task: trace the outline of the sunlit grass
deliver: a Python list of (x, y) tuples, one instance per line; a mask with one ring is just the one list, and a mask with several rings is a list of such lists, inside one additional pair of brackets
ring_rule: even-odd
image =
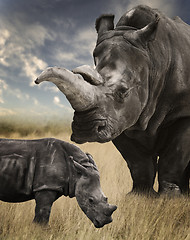
[[(32, 201), (17, 204), (0, 202), (0, 240), (20, 240), (24, 239), (35, 240), (76, 240), (115, 240), (119, 239), (134, 240), (190, 240), (190, 205), (189, 198), (185, 197), (170, 199), (162, 197), (158, 199), (147, 198), (142, 196), (126, 195), (131, 189), (132, 183), (129, 171), (125, 162), (119, 153), (111, 143), (102, 144), (94, 143), (78, 145), (83, 151), (91, 153), (93, 156), (100, 172), (102, 190), (109, 199), (109, 203), (116, 204), (118, 208), (113, 215), (113, 222), (105, 226), (101, 229), (96, 229), (90, 221), (79, 208), (75, 198), (71, 199), (67, 197), (62, 197), (55, 202), (52, 208), (50, 220), (50, 228), (44, 229), (32, 223), (34, 212), (35, 203)], [(59, 132), (47, 131), (39, 134), (34, 131), (22, 137), (23, 138), (31, 139), (45, 137), (56, 137), (66, 141), (70, 141), (69, 128), (65, 133), (64, 129), (59, 128)], [(12, 137), (21, 138), (19, 131), (15, 133), (12, 132), (8, 137)], [(0, 137), (8, 136), (2, 133)]]

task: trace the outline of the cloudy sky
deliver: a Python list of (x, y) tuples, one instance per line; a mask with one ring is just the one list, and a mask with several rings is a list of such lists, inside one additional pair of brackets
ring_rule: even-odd
[(128, 10), (139, 4), (146, 4), (152, 7), (158, 8), (166, 14), (171, 17), (178, 15), (185, 21), (190, 24), (190, 0), (114, 0), (50, 0), (0, 0), (0, 117), (6, 115), (15, 116), (19, 115), (40, 116), (51, 116), (72, 117), (72, 112), (71, 107), (62, 93), (60, 93), (54, 85), (50, 83), (44, 83), (40, 85), (34, 85), (35, 78), (48, 66), (60, 66), (71, 69), (84, 64), (93, 65), (92, 53), (96, 40), (96, 32), (94, 27), (95, 19), (103, 13), (111, 13), (115, 14), (115, 22)]

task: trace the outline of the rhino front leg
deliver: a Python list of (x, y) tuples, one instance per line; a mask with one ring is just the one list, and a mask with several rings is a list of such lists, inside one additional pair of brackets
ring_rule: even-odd
[(189, 189), (190, 167), (190, 144), (189, 146), (190, 140), (190, 118), (185, 118), (177, 121), (171, 126), (163, 130), (163, 133), (160, 134), (166, 139), (164, 143), (164, 147), (162, 147), (159, 153), (160, 159), (159, 157), (158, 173), (159, 173), (158, 177), (159, 181), (159, 192), (169, 195), (180, 195), (181, 193), (185, 194), (189, 194)]
[(57, 192), (53, 191), (48, 191), (45, 190), (37, 192), (35, 194), (36, 207), (35, 210), (35, 216), (33, 221), (36, 223), (42, 224), (44, 225), (48, 224), (50, 215), (51, 209), (53, 203), (57, 198)]
[(114, 145), (115, 145), (122, 155), (126, 161), (130, 170), (133, 182), (133, 187), (132, 192), (142, 194), (153, 196), (157, 196), (158, 194), (154, 191), (153, 186), (155, 178), (157, 167), (157, 158), (150, 155), (148, 151), (141, 145), (135, 140), (128, 137), (123, 133), (120, 136), (113, 140)]

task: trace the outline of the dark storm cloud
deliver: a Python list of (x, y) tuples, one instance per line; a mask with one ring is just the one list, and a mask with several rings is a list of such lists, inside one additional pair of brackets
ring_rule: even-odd
[[(66, 30), (71, 33), (76, 27), (82, 27), (86, 25), (91, 25), (105, 4), (102, 4), (101, 1), (97, 1), (71, 0), (73, 1), (67, 0), (60, 0), (55, 1), (45, 0), (34, 0), (30, 1), (18, 0), (8, 0), (1, 4), (2, 9), (1, 14), (7, 16), (7, 15), (11, 16), (11, 17), (14, 22), (14, 18), (19, 18), (27, 24), (38, 22), (44, 26), (55, 31), (62, 31)], [(103, 2), (106, 3), (106, 1)]]
[(179, 1), (179, 6), (178, 11), (181, 17), (186, 23), (190, 24), (190, 13), (189, 15), (190, 11), (190, 1), (188, 0), (181, 0), (183, 1)]
[(114, 13), (116, 21), (126, 11), (139, 4), (146, 4), (152, 7), (158, 8), (170, 17), (178, 15), (184, 20), (189, 21), (189, 1), (183, 0), (120, 0), (116, 1), (112, 0), (96, 1), (83, 0), (0, 0), (0, 85), (1, 89), (0, 94), (0, 111), (9, 113), (18, 109), (27, 109), (28, 112), (50, 113), (57, 110), (67, 113), (69, 108), (69, 104), (61, 93), (51, 84), (45, 84), (38, 86), (33, 86), (33, 82), (40, 72), (49, 66), (61, 66), (70, 69), (83, 64), (93, 65), (92, 52), (96, 42), (95, 19), (103, 13)]

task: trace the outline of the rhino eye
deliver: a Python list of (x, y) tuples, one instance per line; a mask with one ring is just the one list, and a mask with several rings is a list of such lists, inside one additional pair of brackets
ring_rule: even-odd
[(125, 97), (128, 95), (128, 91), (129, 89), (125, 87), (121, 87), (117, 89), (116, 94), (116, 100), (119, 102), (123, 102)]
[(94, 200), (91, 196), (89, 199), (89, 203), (92, 204), (94, 203)]

